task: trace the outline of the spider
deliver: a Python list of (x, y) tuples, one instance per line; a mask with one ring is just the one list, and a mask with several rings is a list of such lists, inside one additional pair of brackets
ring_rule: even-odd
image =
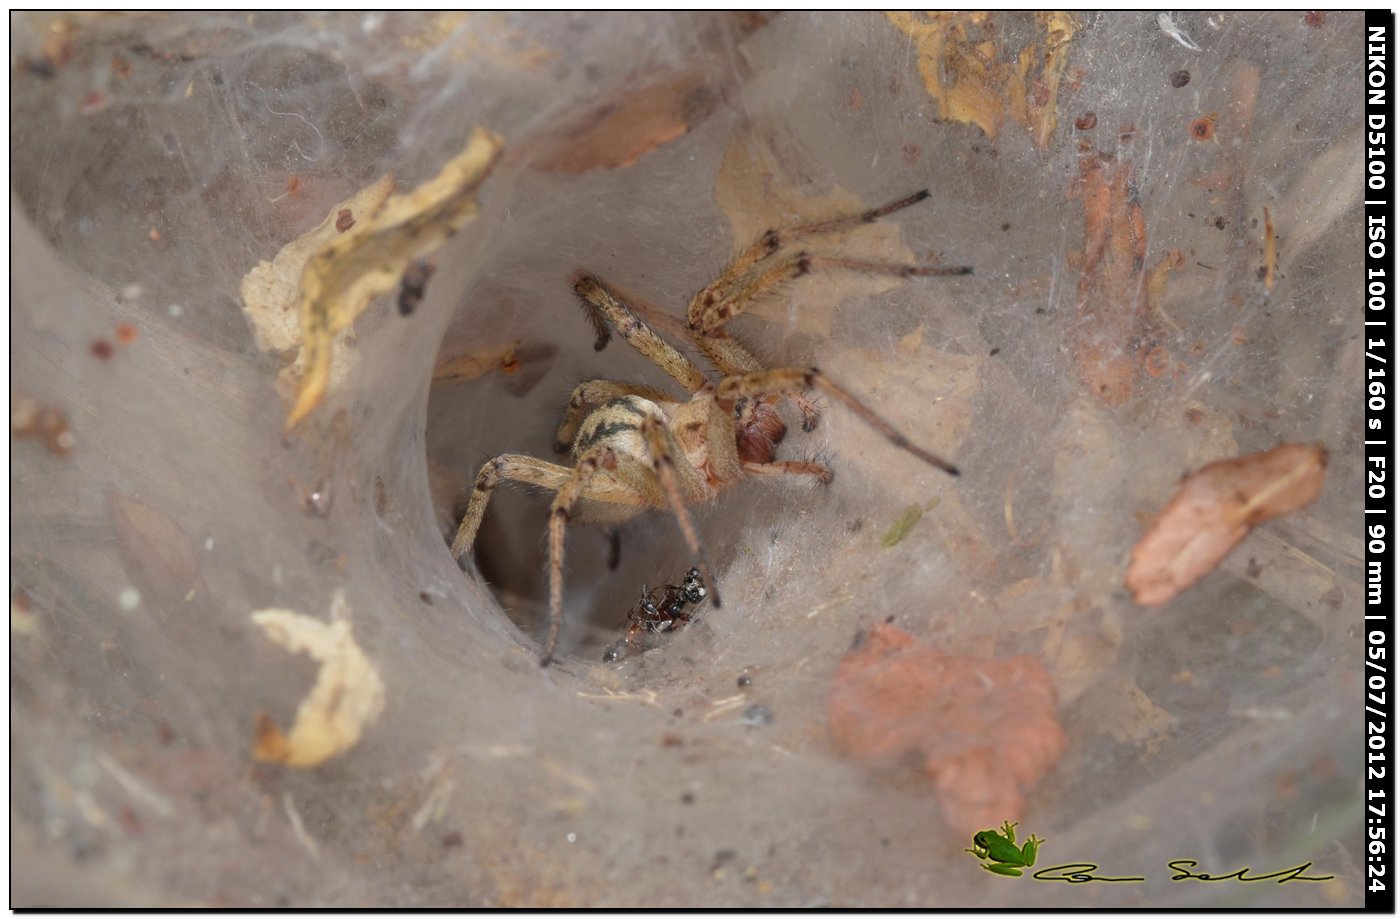
[(681, 585), (664, 585), (653, 590), (643, 584), (639, 601), (628, 611), (629, 627), (623, 639), (606, 651), (603, 658), (605, 662), (617, 661), (622, 655), (624, 648), (635, 648), (642, 644), (646, 635), (677, 630), (692, 621), (692, 613), (685, 610), (686, 605), (698, 605), (707, 595), (699, 570), (691, 567)]
[(472, 549), (490, 495), (502, 479), (554, 492), (549, 523), (550, 622), (540, 665), (552, 661), (562, 618), (565, 525), (572, 522), (617, 526), (652, 508), (672, 511), (717, 609), (721, 597), (686, 505), (709, 503), (724, 489), (748, 477), (809, 476), (824, 484), (832, 481), (832, 470), (817, 462), (774, 459), (787, 427), (774, 405), (788, 398), (802, 414), (804, 431), (814, 431), (820, 414), (803, 393), (815, 389), (845, 406), (899, 448), (951, 475), (959, 474), (954, 465), (916, 445), (847, 390), (813, 367), (767, 369), (723, 328), (758, 299), (815, 270), (826, 269), (901, 277), (967, 275), (972, 268), (898, 264), (784, 251), (790, 243), (853, 229), (925, 200), (931, 193), (923, 191), (860, 213), (765, 231), (690, 301), (685, 328), (689, 339), (722, 376), (717, 383), (644, 322), (622, 294), (594, 275), (578, 274), (573, 288), (595, 330), (595, 351), (606, 347), (614, 331), (690, 394), (686, 400), (649, 386), (605, 380), (587, 381), (575, 387), (557, 437), (556, 450), (571, 450), (571, 468), (521, 454), (501, 454), (485, 462), (477, 476), (451, 550), (457, 560)]

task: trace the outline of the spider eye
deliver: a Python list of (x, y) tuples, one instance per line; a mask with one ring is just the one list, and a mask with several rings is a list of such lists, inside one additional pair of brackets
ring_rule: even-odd
[(734, 416), (736, 420), (741, 419), (748, 400), (746, 396), (736, 401), (734, 411)]

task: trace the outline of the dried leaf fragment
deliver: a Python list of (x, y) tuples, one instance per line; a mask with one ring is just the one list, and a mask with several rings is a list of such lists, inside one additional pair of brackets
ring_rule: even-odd
[(289, 431), (322, 401), (330, 379), (332, 342), (335, 334), (348, 327), (375, 297), (394, 291), (411, 263), (426, 256), (470, 221), (477, 211), (476, 192), (499, 158), (503, 140), (492, 132), (477, 128), (464, 151), (446, 163), (438, 175), (407, 194), (390, 196), (376, 213), (357, 217), (355, 225), (333, 237), (310, 256), (301, 275), (297, 295), (304, 371), (296, 401), (284, 425)]
[[(298, 286), (307, 264), (312, 256), (340, 234), (336, 226), (341, 214), (346, 211), (363, 219), (377, 213), (394, 189), (394, 176), (387, 174), (334, 206), (319, 225), (285, 245), (270, 262), (262, 261), (244, 276), (240, 289), (245, 311), (254, 331), (256, 344), (262, 351), (280, 351), (299, 346), (302, 341), (299, 315), (296, 310)], [(300, 194), (301, 184), (294, 176), (288, 183), (288, 194)]]
[(557, 349), (549, 344), (524, 344), (519, 339), (500, 344), (482, 345), (440, 361), (433, 371), (434, 384), (475, 380), (497, 370), (508, 378), (506, 388), (513, 396), (522, 397), (537, 385), (552, 365)]
[(974, 124), (994, 140), (1007, 116), (1028, 128), (1038, 148), (1047, 149), (1057, 124), (1058, 93), (1067, 64), (1069, 44), (1081, 27), (1074, 16), (1066, 12), (1036, 12), (1037, 40), (1019, 49), (1010, 47), (996, 20), (987, 12), (933, 12), (917, 15), (905, 12), (887, 12), (889, 21), (912, 39), (918, 51), (918, 66), (927, 91), (938, 107), (940, 118)]
[(912, 635), (881, 622), (844, 657), (837, 671), (829, 701), (828, 716), (832, 739), (848, 754), (877, 768), (893, 769), (914, 760), (934, 781), (948, 824), (966, 834), (1022, 816), (1027, 791), (1058, 762), (1068, 744), (1055, 716), (1056, 692), (1038, 657), (1023, 655), (1006, 660), (958, 657), (918, 643)]
[[(316, 683), (299, 708), (290, 734), (284, 734), (265, 712), (257, 716), (252, 756), (257, 760), (304, 768), (314, 767), (355, 746), (364, 729), (381, 714), (385, 701), (384, 686), (374, 666), (354, 640), (349, 620), (339, 616), (328, 622), (286, 609), (267, 609), (254, 612), (251, 617), (269, 639), (292, 653), (306, 653), (321, 664)], [(343, 600), (338, 599), (333, 607), (343, 607)]]
[(1120, 743), (1137, 749), (1141, 759), (1149, 759), (1158, 755), (1177, 730), (1179, 718), (1153, 701), (1130, 676), (1117, 676), (1097, 686), (1082, 708), (1080, 716)]
[(716, 110), (720, 91), (708, 84), (706, 74), (692, 68), (647, 79), (643, 77), (635, 78), (619, 92), (560, 131), (518, 149), (513, 158), (529, 159), (536, 170), (577, 175), (595, 170), (631, 167), (644, 155), (684, 135)]
[(1305, 506), (1317, 498), (1324, 480), (1327, 458), (1325, 450), (1318, 445), (1285, 444), (1266, 452), (1211, 463), (1184, 479), (1172, 499), (1133, 549), (1125, 583), (1137, 604), (1158, 607), (1208, 574), (1240, 543), (1255, 525)]
[[(1166, 252), (1152, 269), (1146, 268), (1147, 244), (1146, 226), (1134, 163), (1095, 151), (1086, 145), (1079, 152), (1079, 189), (1084, 209), (1084, 249), (1071, 339), (1081, 378), (1090, 394), (1101, 403), (1117, 406), (1130, 398), (1141, 381), (1152, 345), (1160, 337), (1154, 305), (1165, 291), (1167, 270), (1178, 263), (1176, 251)], [(1170, 362), (1164, 353), (1157, 355), (1158, 362)]]
[(884, 535), (881, 539), (882, 547), (891, 548), (904, 540), (923, 516), (923, 508), (916, 504), (907, 507), (903, 513)]
[(185, 596), (199, 583), (199, 562), (190, 538), (175, 519), (161, 510), (128, 497), (109, 487), (106, 492), (108, 518), (124, 557), (145, 585), (154, 592)]

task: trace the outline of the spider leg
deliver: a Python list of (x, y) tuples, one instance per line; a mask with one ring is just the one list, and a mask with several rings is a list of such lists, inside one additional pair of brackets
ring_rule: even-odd
[(495, 486), (503, 479), (556, 491), (563, 485), (573, 471), (568, 468), (521, 454), (502, 454), (487, 461), (478, 473), (467, 507), (451, 547), (453, 557), (459, 559), (472, 550), (485, 510)]
[(636, 395), (654, 402), (665, 403), (674, 401), (670, 395), (652, 387), (605, 380), (594, 380), (579, 384), (573, 391), (564, 420), (557, 431), (555, 448), (556, 452), (565, 452), (571, 447), (583, 420), (593, 408), (618, 397)]
[(675, 453), (670, 444), (663, 420), (649, 415), (642, 421), (641, 432), (646, 444), (652, 466), (662, 486), (684, 536), (708, 587), (714, 605), (717, 609), (722, 605), (716, 582), (694, 525), (686, 507), (686, 503), (677, 478)]
[(943, 267), (872, 261), (839, 257), (815, 256), (800, 252), (756, 273), (742, 286), (716, 299), (702, 310), (688, 318), (689, 327), (699, 335), (711, 335), (749, 308), (758, 298), (819, 268), (898, 277), (967, 275), (973, 273), (970, 267)]
[(770, 463), (761, 463), (745, 462), (742, 468), (746, 474), (758, 476), (796, 475), (809, 475), (814, 477), (823, 484), (829, 484), (833, 478), (833, 473), (829, 468), (819, 463), (800, 461), (779, 461)]
[(726, 377), (717, 387), (716, 396), (720, 401), (729, 404), (744, 396), (750, 397), (802, 388), (816, 388), (847, 407), (897, 447), (910, 453), (932, 466), (955, 476), (959, 474), (958, 469), (950, 463), (914, 444), (902, 433), (849, 392), (813, 367), (776, 369), (747, 375)]
[(562, 620), (565, 527), (573, 507), (594, 474), (600, 468), (613, 469), (617, 464), (616, 456), (611, 447), (604, 445), (589, 450), (581, 457), (566, 481), (559, 486), (551, 506), (549, 526), (550, 576), (550, 624), (540, 663), (544, 667), (552, 660)]
[[(759, 372), (765, 369), (762, 363), (739, 341), (721, 329), (709, 335), (697, 334), (685, 329), (691, 341), (723, 376), (733, 376)], [(820, 421), (820, 412), (801, 392), (783, 392), (780, 396), (791, 400), (803, 416), (803, 430), (809, 432), (814, 431)]]
[(756, 265), (773, 254), (784, 245), (803, 239), (842, 231), (867, 223), (871, 223), (887, 215), (927, 199), (931, 193), (926, 188), (914, 194), (878, 207), (854, 214), (790, 227), (769, 229), (761, 237), (732, 260), (718, 278), (696, 295), (689, 306), (688, 317), (691, 327), (696, 329), (698, 317), (730, 292), (729, 288)]
[(607, 566), (610, 571), (618, 569), (621, 559), (621, 540), (619, 528), (612, 527), (607, 530), (607, 534), (609, 541), (607, 560)]
[(930, 195), (927, 189), (914, 194), (862, 212), (785, 228), (770, 229), (732, 261), (716, 280), (696, 294), (688, 307), (687, 323), (690, 330), (711, 336), (728, 321), (743, 312), (754, 298), (815, 268), (822, 267), (907, 276), (918, 274), (946, 275), (971, 273), (971, 268), (934, 268), (926, 266), (904, 266), (847, 259), (813, 259), (801, 254), (763, 272), (742, 285), (754, 269), (784, 246), (803, 239), (841, 232), (876, 220), (927, 199)]
[(623, 299), (618, 292), (610, 288), (595, 276), (583, 275), (574, 283), (574, 289), (595, 329), (595, 350), (602, 350), (610, 339), (611, 331), (615, 330), (643, 356), (668, 374), (688, 392), (695, 393), (707, 383), (704, 373), (674, 347), (654, 332)]

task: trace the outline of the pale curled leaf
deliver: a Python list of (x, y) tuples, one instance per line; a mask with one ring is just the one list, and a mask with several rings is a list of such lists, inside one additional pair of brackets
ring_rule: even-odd
[(1269, 451), (1209, 464), (1184, 479), (1173, 498), (1133, 550), (1125, 582), (1136, 603), (1146, 606), (1160, 606), (1208, 574), (1240, 543), (1254, 526), (1271, 518), (1302, 508), (1317, 498), (1324, 480), (1327, 458), (1325, 450), (1317, 445), (1284, 444)]
[(267, 609), (253, 612), (252, 619), (272, 642), (294, 653), (305, 653), (321, 664), (316, 684), (300, 706), (290, 734), (284, 734), (266, 714), (259, 715), (252, 756), (257, 760), (304, 768), (317, 766), (357, 744), (365, 727), (381, 715), (385, 702), (384, 686), (374, 666), (354, 640), (349, 619), (341, 618), (328, 622), (286, 609)]
[(290, 430), (319, 404), (327, 391), (331, 369), (331, 346), (336, 333), (348, 327), (375, 297), (394, 291), (411, 262), (424, 257), (468, 223), (477, 212), (476, 191), (490, 173), (499, 156), (503, 139), (488, 131), (477, 128), (464, 151), (446, 163), (440, 173), (410, 193), (388, 197), (377, 213), (330, 239), (309, 258), (299, 281), (298, 304), (304, 372), (296, 401), (284, 425)]
[[(270, 262), (262, 261), (243, 278), (240, 289), (245, 311), (253, 327), (257, 346), (264, 351), (281, 351), (300, 345), (302, 340), (299, 314), (296, 309), (298, 288), (304, 269), (312, 256), (340, 234), (335, 227), (341, 211), (349, 211), (359, 226), (377, 212), (394, 189), (394, 176), (387, 174), (331, 208), (326, 218), (317, 226), (284, 246)], [(347, 232), (356, 232), (357, 228), (352, 226)]]

